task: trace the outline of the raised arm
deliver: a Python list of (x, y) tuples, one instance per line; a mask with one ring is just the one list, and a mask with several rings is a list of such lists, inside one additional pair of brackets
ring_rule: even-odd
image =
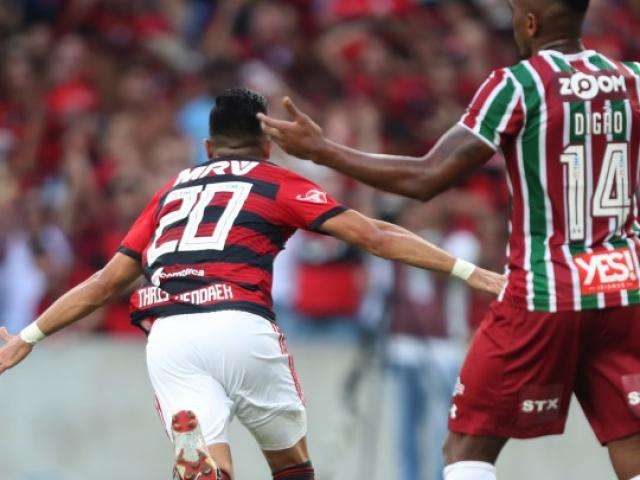
[(443, 250), (400, 226), (369, 218), (353, 210), (348, 210), (324, 222), (319, 229), (324, 232), (342, 240), (360, 247), (379, 257), (397, 261), (423, 269), (454, 275), (464, 280), (473, 288), (498, 295), (506, 282), (504, 276), (472, 265), (455, 257)]
[(283, 100), (286, 109), (291, 117), (291, 121), (275, 119), (264, 115), (259, 115), (265, 132), (289, 154), (330, 167), (362, 182), (382, 190), (425, 201), (452, 187), (490, 159), (495, 153), (495, 149), (463, 126), (456, 125), (447, 132), (430, 152), (423, 157), (408, 157), (366, 153), (333, 142), (324, 137), (322, 129), (307, 115), (298, 110), (289, 97)]
[(0, 328), (0, 337), (5, 343), (0, 349), (0, 374), (23, 360), (31, 351), (35, 343), (46, 336), (54, 333), (83, 318), (116, 297), (141, 275), (142, 270), (139, 262), (122, 253), (117, 253), (105, 267), (80, 284), (70, 290), (50, 306), (37, 320), (27, 327), (18, 335), (10, 335), (5, 328)]

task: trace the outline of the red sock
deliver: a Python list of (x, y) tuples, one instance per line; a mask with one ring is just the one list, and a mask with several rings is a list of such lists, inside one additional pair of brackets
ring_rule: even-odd
[(308, 462), (287, 468), (273, 473), (273, 480), (314, 480), (315, 478), (314, 470), (311, 462), (309, 460)]

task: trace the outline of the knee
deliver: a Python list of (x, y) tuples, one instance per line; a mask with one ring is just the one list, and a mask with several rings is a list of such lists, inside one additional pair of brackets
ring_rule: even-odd
[(479, 461), (494, 464), (496, 461), (500, 452), (507, 440), (502, 438), (494, 437), (483, 437), (461, 434), (450, 432), (444, 444), (443, 449), (444, 462), (446, 466), (461, 461)]
[(449, 433), (443, 445), (442, 450), (443, 457), (445, 465), (449, 465), (458, 461), (460, 446), (460, 435), (453, 433)]

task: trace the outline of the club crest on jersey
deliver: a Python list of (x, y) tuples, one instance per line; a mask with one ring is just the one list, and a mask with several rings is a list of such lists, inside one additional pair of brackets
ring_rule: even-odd
[(325, 192), (315, 189), (311, 189), (303, 195), (299, 193), (296, 197), (296, 200), (303, 202), (311, 203), (316, 204), (324, 204), (328, 203), (327, 195)]
[(559, 76), (560, 90), (560, 95), (567, 97), (576, 97), (581, 100), (586, 101), (592, 100), (601, 93), (606, 94), (623, 94), (627, 92), (625, 77), (621, 75), (599, 74), (590, 75), (582, 72), (577, 72), (570, 76)]
[(634, 290), (639, 288), (638, 273), (629, 249), (621, 248), (615, 250), (597, 249), (592, 252), (580, 254), (574, 257), (574, 263), (578, 268), (581, 284), (582, 295), (589, 295), (603, 293), (618, 292), (624, 290)]

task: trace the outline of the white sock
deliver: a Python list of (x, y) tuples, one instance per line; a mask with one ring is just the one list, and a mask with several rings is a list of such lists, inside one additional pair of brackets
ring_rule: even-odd
[(462, 461), (447, 466), (444, 470), (444, 480), (496, 480), (496, 472), (495, 467), (491, 464), (486, 462), (472, 461)]
[(640, 480), (640, 475), (636, 476), (635, 476), (629, 480)]

